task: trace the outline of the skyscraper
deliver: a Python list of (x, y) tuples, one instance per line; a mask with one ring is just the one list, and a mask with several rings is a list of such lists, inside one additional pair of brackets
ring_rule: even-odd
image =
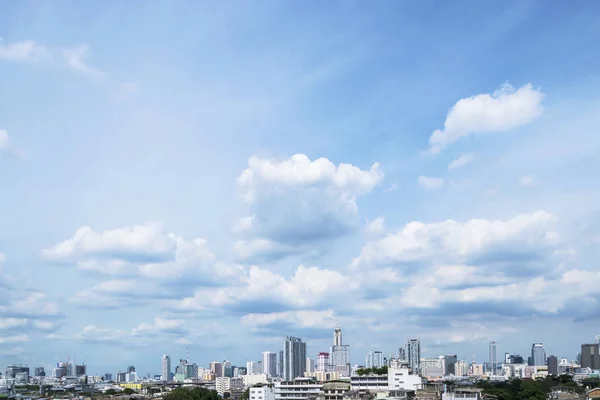
[(165, 355), (162, 356), (162, 377), (161, 379), (166, 382), (170, 382), (171, 378), (171, 360), (169, 356), (165, 354)]
[(294, 378), (303, 376), (306, 369), (306, 343), (303, 342), (301, 338), (287, 336), (283, 345), (283, 376), (284, 380), (289, 381), (293, 380)]
[(307, 357), (306, 362), (306, 372), (310, 373), (315, 372), (315, 362), (313, 358)]
[(496, 375), (497, 365), (497, 345), (495, 341), (490, 341), (489, 346), (489, 362), (492, 375)]
[(335, 372), (339, 372), (341, 376), (345, 377), (350, 376), (350, 371), (349, 346), (343, 344), (342, 339), (342, 332), (339, 326), (334, 329), (334, 343), (331, 349), (331, 358), (330, 362)]
[(556, 356), (552, 355), (550, 355), (547, 359), (548, 369), (548, 373), (549, 375), (558, 376), (558, 360)]
[(420, 339), (416, 338), (410, 338), (407, 343), (408, 359), (408, 363), (414, 374), (420, 373)]
[(600, 344), (596, 343), (592, 344), (581, 344), (580, 363), (582, 368), (600, 369)]
[(457, 375), (456, 372), (456, 368), (455, 368), (457, 361), (458, 363), (457, 355), (445, 355), (444, 358), (444, 373), (448, 375)]
[(210, 369), (213, 374), (214, 372), (215, 377), (223, 377), (223, 366), (221, 362), (214, 361), (210, 363)]
[(384, 360), (383, 353), (380, 351), (371, 351), (367, 354), (366, 359), (366, 367), (369, 368), (381, 368), (384, 364)]
[(405, 347), (400, 347), (399, 350), (399, 359), (403, 361), (405, 361), (407, 360), (406, 355), (406, 351)]
[(529, 363), (533, 366), (542, 366), (546, 365), (546, 354), (542, 343), (533, 343), (531, 351), (531, 363)]
[(277, 353), (267, 351), (262, 353), (262, 365), (263, 373), (267, 374), (270, 377), (277, 377)]
[(279, 377), (283, 377), (283, 367), (284, 363), (283, 356), (283, 350), (281, 350), (280, 352), (279, 350), (278, 365), (278, 375)]

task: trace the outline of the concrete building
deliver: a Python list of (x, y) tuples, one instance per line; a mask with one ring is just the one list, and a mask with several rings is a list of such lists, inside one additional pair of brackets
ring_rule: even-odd
[(277, 353), (267, 351), (262, 353), (262, 367), (263, 371), (262, 372), (266, 374), (270, 377), (275, 377), (278, 375), (277, 368)]
[(261, 373), (259, 374), (247, 374), (242, 376), (243, 382), (246, 387), (260, 384), (265, 384), (269, 382), (269, 380), (266, 374)]
[(333, 371), (329, 372), (323, 371), (316, 371), (309, 373), (310, 372), (305, 373), (305, 377), (310, 378), (314, 378), (319, 382), (324, 382), (329, 381), (336, 380), (340, 379), (340, 374), (337, 372)]
[(262, 368), (262, 363), (259, 363), (255, 361), (248, 361), (246, 364), (247, 373), (250, 374), (258, 374), (263, 373)]
[(418, 375), (414, 375), (409, 373), (409, 369), (393, 369), (389, 368), (387, 376), (388, 380), (388, 390), (417, 390), (422, 389), (422, 378)]
[(279, 350), (278, 363), (278, 375), (279, 377), (283, 377), (283, 375), (284, 367), (283, 369), (284, 363), (284, 359), (283, 355), (284, 353), (282, 349), (280, 352)]
[(323, 382), (323, 392), (317, 396), (317, 400), (343, 400), (345, 395), (350, 389), (350, 383), (341, 381), (333, 381), (329, 382)]
[(531, 359), (530, 365), (535, 366), (542, 366), (546, 365), (546, 354), (542, 343), (534, 343), (532, 344), (531, 355)]
[(384, 363), (384, 359), (383, 354), (381, 351), (371, 351), (367, 354), (366, 359), (366, 368), (379, 368), (383, 367)]
[(313, 378), (297, 378), (292, 381), (281, 381), (275, 382), (274, 390), (275, 392), (275, 400), (313, 400), (323, 391), (323, 384), (319, 383)]
[(581, 344), (581, 368), (589, 368), (593, 370), (600, 369), (600, 344), (596, 343), (592, 344)]
[(380, 375), (372, 374), (363, 375), (362, 376), (356, 375), (351, 376), (351, 390), (368, 390), (372, 392), (377, 391), (386, 391), (389, 383), (387, 374)]
[(421, 373), (420, 373), (423, 377), (432, 378), (439, 378), (444, 376), (444, 364), (445, 364), (443, 356), (436, 358), (420, 358), (420, 369)]
[(250, 387), (249, 392), (249, 400), (275, 400), (275, 392), (273, 386), (264, 385), (259, 387)]
[(283, 346), (283, 379), (286, 381), (291, 381), (298, 377), (302, 377), (306, 369), (306, 343), (303, 342), (301, 338), (288, 336), (285, 340)]
[(420, 373), (420, 358), (421, 360), (420, 353), (420, 339), (416, 338), (410, 338), (407, 343), (408, 357), (409, 366), (412, 370), (413, 374), (417, 374)]
[(342, 337), (342, 332), (339, 326), (334, 329), (334, 343), (330, 350), (331, 358), (330, 362), (333, 370), (339, 372), (341, 376), (347, 377), (350, 376), (350, 369), (349, 346), (343, 344)]
[(232, 394), (234, 393), (238, 393), (244, 390), (244, 383), (242, 378), (238, 377), (234, 378), (230, 377), (217, 377), (215, 380), (215, 384), (216, 390), (222, 397), (224, 393), (228, 393)]

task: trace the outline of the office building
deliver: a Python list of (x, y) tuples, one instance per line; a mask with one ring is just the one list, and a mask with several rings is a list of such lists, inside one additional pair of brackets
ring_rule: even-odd
[(384, 366), (384, 360), (383, 353), (380, 351), (371, 351), (367, 354), (366, 359), (366, 368), (380, 368)]
[(455, 364), (457, 363), (458, 359), (457, 360), (457, 355), (447, 355), (445, 356), (444, 357), (444, 371), (445, 375), (457, 375), (456, 373)]
[(136, 372), (135, 367), (136, 366), (130, 365), (132, 366), (128, 366), (127, 371), (127, 373), (131, 373)]
[(600, 344), (596, 343), (592, 344), (582, 344), (581, 347), (580, 360), (580, 364), (582, 368), (589, 368), (593, 370), (600, 369)]
[(489, 344), (489, 365), (491, 372), (492, 376), (496, 374), (497, 366), (497, 345), (495, 341), (490, 341)]
[(399, 369), (394, 369), (390, 368), (387, 375), (388, 383), (388, 390), (401, 390), (410, 391), (422, 389), (422, 380), (419, 375), (409, 374), (409, 370), (405, 368)]
[(284, 362), (283, 369), (283, 377), (285, 381), (291, 381), (298, 377), (302, 377), (306, 369), (306, 343), (303, 342), (301, 338), (288, 336), (285, 340), (283, 346), (283, 358)]
[(408, 358), (408, 362), (409, 366), (412, 370), (413, 374), (420, 374), (420, 339), (416, 338), (410, 338), (407, 343)]
[(46, 376), (45, 372), (44, 367), (36, 367), (34, 371), (34, 376), (39, 377), (44, 377)]
[(267, 351), (262, 353), (262, 365), (263, 373), (267, 374), (267, 376), (272, 377), (277, 377), (277, 353)]
[(342, 332), (340, 327), (338, 326), (337, 326), (334, 331), (334, 346), (341, 346), (342, 344)]
[[(315, 378), (296, 378), (291, 381), (275, 382), (274, 388), (275, 396), (275, 400), (311, 400), (323, 392), (323, 384), (317, 382)], [(284, 369), (284, 376), (286, 373)]]
[(226, 393), (232, 394), (237, 393), (241, 394), (244, 389), (244, 383), (242, 377), (231, 378), (233, 377), (217, 377), (215, 380), (215, 387), (218, 394), (222, 396)]
[(26, 373), (29, 375), (30, 372), (29, 367), (24, 367), (20, 365), (10, 365), (6, 367), (5, 372), (5, 377), (15, 379), (17, 374), (20, 373)]
[(551, 375), (557, 376), (559, 375), (558, 370), (558, 359), (555, 355), (550, 355), (547, 359), (548, 370), (548, 374)]
[(306, 362), (306, 371), (307, 373), (311, 373), (315, 372), (315, 362), (313, 358), (307, 357)]
[(215, 375), (216, 378), (221, 377), (223, 377), (223, 366), (221, 362), (214, 361), (210, 363), (210, 368), (211, 372)]
[(165, 354), (162, 357), (161, 374), (162, 378), (161, 379), (166, 382), (170, 382), (171, 380), (171, 361), (170, 356), (169, 356)]
[(284, 363), (284, 359), (283, 355), (284, 353), (282, 349), (280, 352), (279, 350), (278, 363), (278, 377), (283, 377)]
[(317, 364), (316, 371), (325, 372), (329, 372), (330, 368), (330, 357), (329, 353), (324, 352), (320, 352), (318, 355), (317, 360)]
[(407, 361), (406, 350), (404, 347), (400, 347), (398, 356), (399, 360), (403, 361)]
[(81, 377), (86, 375), (87, 374), (86, 369), (87, 371), (86, 365), (75, 365), (74, 368), (74, 372), (76, 377)]
[(105, 382), (112, 381), (112, 374), (110, 373), (105, 373), (103, 377), (103, 379)]
[(275, 392), (273, 387), (267, 386), (258, 387), (249, 387), (249, 398), (255, 400), (275, 400)]
[(344, 345), (342, 341), (342, 332), (339, 326), (334, 330), (334, 343), (331, 349), (331, 356), (330, 363), (333, 371), (338, 372), (341, 376), (346, 377), (350, 376), (350, 370), (349, 347), (348, 345)]
[(534, 366), (545, 366), (546, 364), (546, 356), (544, 348), (542, 343), (533, 343), (531, 351), (531, 356), (529, 365)]

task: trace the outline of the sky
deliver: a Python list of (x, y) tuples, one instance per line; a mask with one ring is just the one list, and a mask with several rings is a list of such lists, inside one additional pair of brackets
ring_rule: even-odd
[(238, 366), (259, 358), (262, 351), (280, 351), (285, 336), (300, 336), (312, 357), (332, 344), (334, 326), (340, 324), (353, 364), (361, 364), (370, 349), (393, 355), (408, 337), (420, 337), (423, 357), (453, 354), (468, 360), (487, 361), (489, 340), (498, 342), (498, 353), (529, 355), (532, 342), (543, 342), (547, 353), (574, 359), (582, 343), (594, 341), (600, 315), (600, 179), (600, 47), (600, 2), (505, 1), (501, 2), (300, 1), (172, 2), (131, 0), (126, 2), (26, 1), (3, 3), (0, 15), (0, 364), (20, 363), (48, 368), (66, 358), (87, 363), (90, 374), (114, 373), (134, 364), (140, 374), (159, 374), (162, 353), (203, 364), (226, 359)]

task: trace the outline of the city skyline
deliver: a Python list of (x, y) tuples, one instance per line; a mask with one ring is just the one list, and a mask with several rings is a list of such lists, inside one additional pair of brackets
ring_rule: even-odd
[[(303, 345), (286, 354), (294, 371), (323, 351), (338, 363), (363, 364), (370, 350), (395, 355), (410, 337), (420, 340), (406, 354), (417, 368), (417, 353), (436, 369), (435, 356), (456, 354), (459, 359), (489, 361), (490, 341), (497, 342), (496, 363), (507, 352), (543, 362), (550, 356), (575, 358), (580, 344), (593, 341), (600, 309), (599, 271), (600, 213), (598, 109), (600, 103), (598, 2), (505, 1), (490, 4), (469, 0), (467, 4), (418, 2), (264, 2), (253, 0), (243, 4), (182, 1), (118, 2), (37, 3), (25, 0), (7, 3), (0, 14), (0, 159), (0, 361), (49, 368), (68, 359), (84, 362), (93, 373), (113, 373), (134, 363), (139, 375), (161, 373), (161, 355), (169, 354), (173, 371), (188, 356), (198, 365), (227, 360), (234, 366), (260, 361), (265, 350), (279, 355), (286, 337), (301, 337)], [(336, 326), (343, 328), (343, 347), (333, 349)]]

